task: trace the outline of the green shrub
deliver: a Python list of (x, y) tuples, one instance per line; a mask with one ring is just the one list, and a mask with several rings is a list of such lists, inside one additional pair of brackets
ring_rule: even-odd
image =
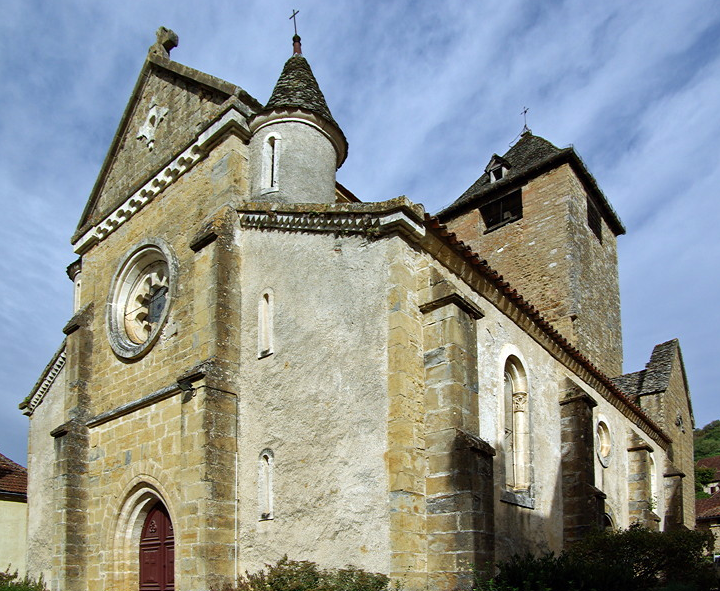
[(706, 556), (712, 547), (714, 537), (707, 532), (680, 530), (669, 532), (654, 532), (634, 525), (626, 531), (597, 531), (558, 556), (551, 553), (536, 557), (531, 555), (517, 556), (498, 564), (498, 574), (490, 580), (477, 579), (475, 591), (706, 591), (717, 587), (718, 581), (712, 564)]
[(13, 572), (12, 573), (9, 568), (5, 571), (0, 573), (0, 591), (47, 591), (42, 576), (37, 581), (27, 576), (21, 578), (17, 571)]
[(274, 565), (270, 565), (256, 573), (247, 573), (239, 578), (235, 586), (227, 585), (220, 591), (384, 591), (388, 589), (389, 581), (388, 577), (381, 574), (371, 573), (349, 566), (343, 569), (321, 569), (317, 564), (307, 561), (292, 561), (285, 556)]

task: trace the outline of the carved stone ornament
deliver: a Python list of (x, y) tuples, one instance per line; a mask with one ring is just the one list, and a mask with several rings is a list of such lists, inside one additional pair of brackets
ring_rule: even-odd
[(512, 398), (513, 408), (513, 412), (525, 412), (527, 407), (527, 393), (519, 392), (513, 394)]
[(117, 355), (126, 359), (133, 359), (139, 357), (149, 350), (157, 339), (167, 319), (172, 297), (176, 265), (175, 260), (168, 247), (162, 241), (153, 241), (131, 251), (119, 268), (114, 277), (110, 292), (107, 319), (108, 334), (111, 346)]
[(151, 152), (153, 150), (155, 139), (155, 134), (158, 126), (164, 119), (168, 112), (168, 108), (159, 106), (155, 97), (153, 97), (150, 104), (151, 105), (144, 122), (140, 128), (137, 135), (137, 139), (145, 141), (148, 148)]

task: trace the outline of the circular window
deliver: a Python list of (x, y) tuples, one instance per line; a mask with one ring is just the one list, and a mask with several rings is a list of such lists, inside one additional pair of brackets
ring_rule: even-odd
[(164, 243), (154, 242), (134, 249), (125, 259), (116, 273), (112, 284), (108, 309), (108, 327), (110, 344), (117, 355), (127, 359), (137, 358), (147, 352), (157, 339), (168, 315), (176, 266), (171, 253)]
[(599, 421), (597, 425), (596, 436), (596, 446), (597, 454), (603, 466), (607, 467), (610, 461), (612, 450), (612, 445), (609, 428), (604, 421)]

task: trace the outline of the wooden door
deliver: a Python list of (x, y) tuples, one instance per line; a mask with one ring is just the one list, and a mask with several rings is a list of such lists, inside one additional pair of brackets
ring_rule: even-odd
[(139, 591), (174, 591), (174, 534), (172, 524), (167, 510), (162, 503), (158, 502), (150, 511), (143, 526), (140, 543), (140, 578)]

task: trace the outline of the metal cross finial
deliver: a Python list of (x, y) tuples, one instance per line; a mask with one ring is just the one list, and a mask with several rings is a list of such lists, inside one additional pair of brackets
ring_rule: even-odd
[(290, 18), (289, 16), (289, 20), (292, 19), (294, 24), (294, 31), (296, 36), (297, 36), (297, 32), (296, 15), (299, 14), (299, 11), (294, 9), (292, 14)]
[(524, 125), (523, 129), (521, 133), (530, 132), (530, 130), (527, 125), (527, 112), (530, 110), (526, 107), (524, 107), (523, 111), (520, 113), (523, 115), (524, 119)]

